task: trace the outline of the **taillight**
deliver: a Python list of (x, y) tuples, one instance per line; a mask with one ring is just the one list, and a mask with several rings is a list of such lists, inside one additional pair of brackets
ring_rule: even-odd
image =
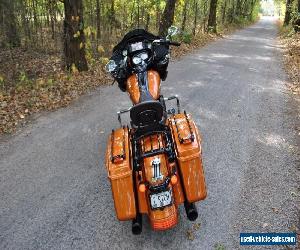
[(143, 193), (146, 191), (146, 185), (142, 183), (142, 184), (139, 185), (139, 190), (142, 194)]
[(171, 178), (171, 182), (173, 186), (174, 185), (177, 184), (178, 181), (178, 177), (175, 175), (174, 174)]

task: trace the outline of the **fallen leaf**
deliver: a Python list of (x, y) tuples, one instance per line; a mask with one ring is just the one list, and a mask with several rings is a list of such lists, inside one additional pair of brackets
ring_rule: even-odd
[(222, 244), (219, 243), (215, 244), (214, 248), (216, 249), (214, 250), (226, 250), (225, 246)]
[(201, 225), (200, 223), (196, 223), (193, 225), (193, 229), (196, 231), (200, 229)]
[(263, 223), (262, 227), (265, 228), (269, 226), (269, 224), (267, 223)]
[(187, 233), (187, 238), (192, 241), (196, 238), (195, 237), (192, 230), (188, 230)]
[(289, 229), (290, 231), (294, 232), (298, 231), (298, 229), (296, 225), (294, 224), (290, 226)]

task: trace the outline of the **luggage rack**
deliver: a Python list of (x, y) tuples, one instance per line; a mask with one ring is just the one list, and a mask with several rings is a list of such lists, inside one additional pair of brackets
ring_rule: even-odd
[[(180, 102), (178, 96), (179, 95), (175, 95), (167, 98), (163, 98), (164, 101), (170, 101), (176, 99), (177, 113), (179, 114), (181, 109)], [(167, 111), (169, 115), (170, 114), (174, 114), (176, 112), (174, 111), (176, 110), (172, 109)]]
[[(159, 130), (155, 131), (152, 131), (135, 138), (132, 138), (132, 148), (134, 157), (133, 158), (133, 166), (135, 170), (139, 170), (140, 166), (140, 162), (141, 162), (145, 159), (143, 158), (151, 157), (157, 155), (166, 153), (168, 157), (169, 162), (173, 162), (175, 159), (175, 153), (174, 149), (170, 135), (169, 131), (165, 130)], [(146, 137), (150, 137), (150, 141), (151, 149), (147, 151), (145, 151), (144, 145), (145, 145), (144, 141)], [(158, 138), (158, 147), (157, 149), (153, 149), (153, 136), (157, 136)], [(165, 139), (165, 143), (166, 145), (164, 147), (162, 140)], [(142, 140), (143, 144), (142, 146), (141, 142)]]
[(187, 122), (190, 134), (188, 137), (184, 138), (181, 137), (177, 123), (176, 119), (174, 117), (174, 121), (176, 129), (178, 135), (178, 139), (181, 145), (182, 144), (190, 142), (194, 142), (195, 138), (195, 136), (192, 130), (192, 129), (189, 118), (188, 117), (186, 111), (184, 111), (185, 118)]

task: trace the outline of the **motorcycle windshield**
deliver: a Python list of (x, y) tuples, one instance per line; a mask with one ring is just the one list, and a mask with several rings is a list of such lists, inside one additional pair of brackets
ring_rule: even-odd
[(161, 38), (158, 36), (156, 36), (150, 33), (143, 29), (136, 29), (127, 33), (119, 43), (114, 47), (113, 52), (113, 53), (117, 52), (118, 53), (122, 53), (123, 50), (126, 49), (126, 48), (129, 43), (133, 43), (146, 40), (151, 41)]

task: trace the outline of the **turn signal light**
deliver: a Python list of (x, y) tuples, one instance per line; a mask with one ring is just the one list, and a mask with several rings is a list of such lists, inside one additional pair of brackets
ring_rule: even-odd
[(142, 194), (143, 193), (146, 191), (146, 187), (145, 184), (140, 184), (139, 186), (139, 190)]
[(171, 178), (171, 182), (173, 186), (174, 185), (177, 184), (178, 181), (178, 177), (175, 175), (174, 174)]

